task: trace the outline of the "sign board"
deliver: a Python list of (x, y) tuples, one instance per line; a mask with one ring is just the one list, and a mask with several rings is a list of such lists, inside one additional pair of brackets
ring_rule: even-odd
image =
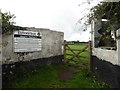
[(14, 37), (13, 39), (14, 41), (14, 52), (28, 52), (41, 51), (41, 36), (42, 38), (41, 32), (26, 31), (18, 30), (20, 31), (15, 31), (14, 34), (13, 38)]

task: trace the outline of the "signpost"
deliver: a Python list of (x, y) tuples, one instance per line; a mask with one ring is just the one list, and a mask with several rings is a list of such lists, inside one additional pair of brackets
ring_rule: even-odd
[(18, 30), (20, 31), (15, 31), (14, 34), (13, 38), (14, 44), (14, 52), (28, 52), (41, 51), (41, 36), (42, 38), (41, 32), (26, 31)]

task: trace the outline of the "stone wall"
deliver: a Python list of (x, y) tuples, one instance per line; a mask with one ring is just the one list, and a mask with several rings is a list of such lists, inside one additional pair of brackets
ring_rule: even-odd
[(4, 64), (16, 62), (23, 61), (28, 61), (34, 59), (42, 58), (46, 58), (54, 56), (63, 55), (63, 49), (64, 37), (64, 33), (62, 32), (54, 31), (47, 29), (31, 28), (27, 29), (30, 31), (40, 31), (42, 34), (42, 50), (40, 51), (34, 52), (28, 53), (30, 52), (24, 53), (16, 53), (12, 50), (14, 50), (13, 36), (12, 34), (10, 35), (4, 35), (3, 37), (3, 41), (2, 39), (3, 43), (2, 62)]
[[(118, 64), (120, 67), (120, 39), (117, 39), (117, 46), (118, 58)], [(118, 29), (117, 32), (117, 36), (120, 36), (120, 29)]]
[[(120, 40), (119, 39), (115, 40), (117, 41), (117, 50), (109, 50), (103, 49), (99, 47), (99, 48), (92, 47), (92, 55), (97, 57), (102, 60), (104, 60), (111, 63), (115, 65), (119, 65), (120, 67)], [(120, 29), (118, 29), (117, 32), (117, 36), (119, 36), (120, 34)]]
[[(2, 89), (2, 64), (1, 66), (2, 62), (2, 36), (0, 32), (0, 89)], [(1, 28), (0, 27), (0, 29), (1, 29)]]
[(30, 52), (26, 52), (18, 53), (14, 52), (13, 34), (9, 35), (3, 35), (2, 42), (2, 60), (2, 87), (5, 88), (9, 87), (11, 83), (14, 79), (13, 76), (16, 77), (20, 78), (24, 76), (25, 74), (29, 73), (34, 72), (43, 66), (48, 65), (56, 65), (62, 63), (64, 59), (63, 51), (64, 41), (64, 34), (63, 32), (53, 31), (48, 29), (32, 28), (28, 28), (28, 31), (40, 31), (42, 34), (42, 39), (41, 37), (42, 44), (41, 42), (42, 47), (41, 51)]
[(107, 50), (99, 48), (93, 48), (92, 51), (92, 55), (97, 57), (102, 60), (106, 60), (106, 61), (111, 63), (115, 65), (118, 65), (118, 55), (117, 51), (111, 50)]
[(91, 33), (92, 37), (91, 35), (92, 43), (93, 48), (94, 47), (97, 47), (100, 41), (100, 38), (97, 38), (101, 36), (98, 32), (102, 27), (101, 20), (92, 20), (91, 30), (92, 34)]
[[(109, 50), (98, 47), (100, 48), (98, 48), (94, 47), (97, 46), (94, 44), (98, 43), (94, 41), (96, 41), (95, 38), (96, 36), (100, 36), (94, 32), (99, 29), (98, 28), (96, 29), (94, 24), (93, 24), (91, 29), (93, 29), (91, 30), (95, 33), (92, 33), (92, 52), (91, 65), (91, 69), (97, 77), (105, 82), (113, 88), (113, 87), (116, 88), (120, 88), (120, 39), (118, 39), (116, 40), (117, 44), (117, 50)], [(117, 36), (119, 36), (120, 34), (120, 29), (118, 29), (117, 32)]]
[(116, 65), (113, 64), (105, 60), (101, 59), (96, 56), (92, 55), (91, 64), (91, 69), (95, 76), (102, 81), (103, 81), (107, 84), (112, 88), (120, 88), (120, 66)]

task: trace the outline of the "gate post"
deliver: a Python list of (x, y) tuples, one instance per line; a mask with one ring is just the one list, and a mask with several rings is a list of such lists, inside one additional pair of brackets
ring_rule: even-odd
[(66, 62), (66, 44), (67, 44), (65, 39), (64, 42), (64, 62)]
[(92, 69), (92, 65), (91, 67), (92, 61), (91, 63), (92, 59), (91, 61), (92, 57), (92, 48), (91, 41), (89, 41), (89, 68), (90, 72)]

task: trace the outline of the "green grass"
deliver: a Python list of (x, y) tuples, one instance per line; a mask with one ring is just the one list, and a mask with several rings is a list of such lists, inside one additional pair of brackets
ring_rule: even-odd
[[(22, 78), (17, 79), (16, 77), (16, 80), (12, 82), (11, 87), (14, 88), (110, 88), (104, 83), (105, 82), (99, 81), (89, 72), (88, 68), (87, 68), (83, 66), (84, 67), (77, 66), (77, 67), (74, 65), (69, 65), (69, 63), (64, 63), (66, 64), (55, 65), (57, 66), (48, 65), (50, 66), (45, 66), (37, 70), (36, 72), (30, 73), (26, 75)], [(73, 70), (74, 72), (74, 73), (73, 77), (67, 80), (63, 80), (59, 78), (58, 73), (62, 70)], [(78, 48), (82, 48), (85, 46), (83, 45), (71, 45), (70, 47), (78, 49)], [(82, 61), (87, 63), (89, 61), (87, 60), (82, 60)], [(83, 55), (90, 55), (85, 53), (84, 53)]]
[[(99, 81), (94, 77), (91, 75), (87, 74), (87, 70), (83, 68), (79, 67), (78, 68), (74, 68), (70, 66), (58, 65), (60, 66), (46, 66), (38, 70), (37, 72), (31, 73), (30, 74), (25, 76), (25, 77), (14, 82), (13, 81), (12, 87), (15, 88), (108, 88), (108, 86), (104, 83), (100, 81)], [(59, 71), (64, 70), (62, 69), (66, 70), (70, 69), (74, 70), (74, 76), (68, 80), (61, 80), (58, 76)]]

